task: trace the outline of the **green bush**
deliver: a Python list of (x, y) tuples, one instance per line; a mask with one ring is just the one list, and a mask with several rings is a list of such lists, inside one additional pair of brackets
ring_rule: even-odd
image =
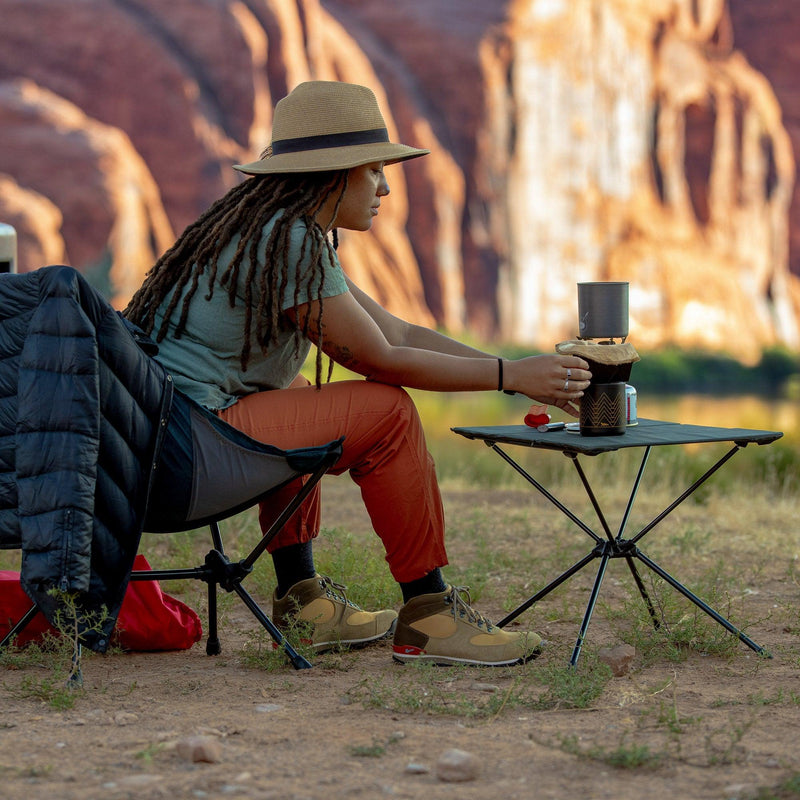
[(670, 348), (646, 353), (639, 352), (641, 360), (633, 365), (630, 383), (652, 394), (670, 394), (687, 393), (720, 395), (731, 394), (754, 394), (769, 397), (785, 397), (790, 387), (800, 373), (800, 355), (781, 348), (772, 348), (764, 351), (758, 364), (750, 367), (729, 356), (701, 351), (688, 351)]

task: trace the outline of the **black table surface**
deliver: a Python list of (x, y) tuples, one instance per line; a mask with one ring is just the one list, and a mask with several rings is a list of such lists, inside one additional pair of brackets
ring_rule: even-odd
[(636, 425), (628, 427), (622, 435), (584, 436), (577, 431), (566, 430), (541, 432), (534, 428), (524, 425), (472, 427), (453, 427), (452, 431), (467, 438), (492, 443), (500, 443), (592, 455), (625, 448), (698, 443), (729, 442), (743, 446), (749, 443), (768, 444), (780, 438), (784, 433), (776, 431), (733, 428), (711, 427), (645, 419), (639, 419)]

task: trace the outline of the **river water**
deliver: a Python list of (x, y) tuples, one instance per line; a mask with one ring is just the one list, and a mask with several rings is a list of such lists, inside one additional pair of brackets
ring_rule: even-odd
[(759, 396), (745, 395), (716, 398), (705, 395), (685, 395), (665, 398), (638, 397), (638, 416), (667, 420), (684, 423), (713, 426), (750, 428), (783, 431), (788, 438), (797, 439), (800, 435), (800, 402), (787, 400), (769, 400)]

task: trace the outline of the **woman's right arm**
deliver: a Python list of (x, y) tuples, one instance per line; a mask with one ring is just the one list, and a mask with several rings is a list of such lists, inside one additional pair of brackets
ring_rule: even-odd
[[(411, 388), (435, 391), (458, 391), (497, 390), (499, 367), (496, 359), (486, 358), (485, 354), (472, 355), (457, 355), (390, 343), (376, 322), (349, 292), (324, 299), (322, 319), (318, 326), (318, 300), (285, 312), (302, 326), (308, 318), (310, 339), (336, 362), (370, 380)], [(589, 383), (588, 364), (579, 357), (553, 354), (504, 361), (503, 389), (521, 393), (538, 402), (554, 405), (577, 415), (576, 403)], [(567, 369), (571, 369), (568, 390), (564, 391)]]

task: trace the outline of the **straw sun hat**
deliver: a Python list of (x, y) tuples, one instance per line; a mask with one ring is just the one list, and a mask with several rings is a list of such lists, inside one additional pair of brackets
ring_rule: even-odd
[(347, 83), (328, 81), (313, 81), (300, 84), (276, 104), (273, 122), (272, 143), (264, 157), (257, 161), (235, 166), (237, 170), (249, 174), (314, 172), (345, 169), (380, 161), (389, 164), (425, 155), (430, 151), (391, 142), (374, 94), (368, 87)]

